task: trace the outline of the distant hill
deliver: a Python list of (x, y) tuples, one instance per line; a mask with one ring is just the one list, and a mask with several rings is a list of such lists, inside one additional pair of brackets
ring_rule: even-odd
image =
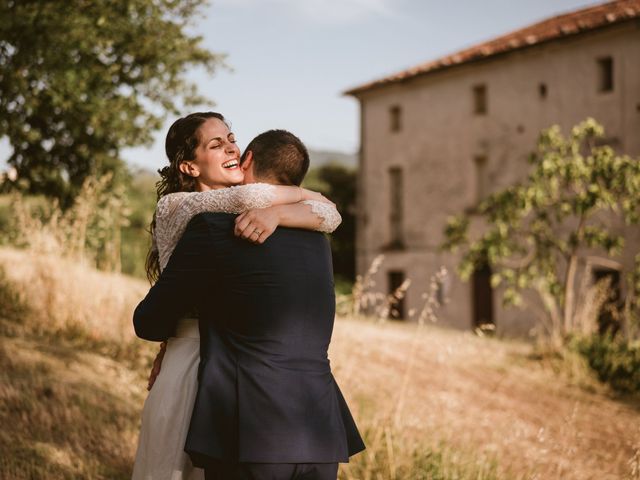
[(329, 163), (335, 163), (352, 168), (357, 168), (357, 164), (358, 162), (356, 154), (351, 154), (343, 152), (335, 151), (321, 150), (309, 149), (309, 153), (311, 162), (311, 168), (317, 168), (325, 165)]

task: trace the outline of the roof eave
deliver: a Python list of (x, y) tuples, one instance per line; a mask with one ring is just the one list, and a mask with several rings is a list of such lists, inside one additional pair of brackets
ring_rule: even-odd
[(353, 88), (343, 92), (343, 95), (359, 98), (362, 93), (368, 92), (379, 89), (412, 81), (425, 76), (454, 68), (484, 61), (490, 60), (516, 52), (541, 46), (553, 42), (575, 37), (609, 28), (620, 26), (621, 24), (638, 21), (638, 17), (623, 18), (616, 22), (604, 24), (591, 28), (568, 33), (552, 38), (542, 40), (533, 44), (524, 44), (513, 48), (466, 60), (462, 62), (445, 65), (401, 78), (395, 79), (383, 79), (371, 82), (362, 86)]

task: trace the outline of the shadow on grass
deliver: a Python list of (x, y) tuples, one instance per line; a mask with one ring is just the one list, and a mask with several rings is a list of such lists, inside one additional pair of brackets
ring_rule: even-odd
[[(134, 388), (127, 379), (140, 377), (136, 372), (126, 371), (126, 367), (98, 354), (84, 354), (72, 346), (60, 344), (49, 338), (14, 338), (0, 335), (0, 424), (4, 425), (0, 438), (0, 449), (3, 453), (0, 462), (0, 478), (23, 479), (39, 478), (56, 479), (78, 478), (115, 479), (130, 478), (133, 457), (144, 393), (141, 388)], [(140, 378), (135, 382), (145, 382)]]

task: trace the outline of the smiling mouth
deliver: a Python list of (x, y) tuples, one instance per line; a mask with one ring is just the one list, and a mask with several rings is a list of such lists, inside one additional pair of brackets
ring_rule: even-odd
[(232, 160), (222, 164), (222, 167), (226, 169), (230, 169), (237, 168), (239, 165), (239, 161), (237, 160)]

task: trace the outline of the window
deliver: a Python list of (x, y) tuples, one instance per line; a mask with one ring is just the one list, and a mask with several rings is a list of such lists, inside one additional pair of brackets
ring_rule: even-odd
[(390, 296), (394, 295), (394, 297), (391, 301), (389, 316), (391, 318), (400, 320), (405, 318), (405, 292), (396, 292), (403, 284), (405, 280), (405, 275), (403, 271), (388, 271), (388, 293)]
[(447, 301), (448, 294), (450, 289), (450, 280), (449, 275), (445, 273), (442, 277), (437, 278), (436, 283), (436, 295), (435, 295), (438, 306), (443, 306)]
[(488, 188), (487, 173), (487, 157), (483, 155), (479, 155), (474, 157), (475, 172), (475, 181), (476, 185), (475, 198), (476, 203), (480, 202), (486, 197)]
[(538, 86), (538, 88), (539, 98), (543, 100), (547, 98), (548, 92), (547, 85), (544, 83), (540, 83)]
[(487, 112), (487, 90), (486, 85), (482, 84), (483, 85), (477, 85), (473, 87), (474, 114), (478, 115), (485, 115)]
[(389, 112), (390, 126), (390, 132), (399, 132), (402, 127), (402, 110), (400, 106), (396, 105), (389, 108)]
[(403, 241), (403, 204), (402, 200), (403, 182), (403, 173), (401, 167), (391, 167), (389, 170), (390, 192), (390, 221), (391, 247), (397, 248), (401, 248)]
[(600, 92), (608, 92), (613, 91), (614, 87), (613, 66), (613, 61), (612, 57), (604, 57), (597, 60), (598, 68), (599, 81), (598, 87)]

